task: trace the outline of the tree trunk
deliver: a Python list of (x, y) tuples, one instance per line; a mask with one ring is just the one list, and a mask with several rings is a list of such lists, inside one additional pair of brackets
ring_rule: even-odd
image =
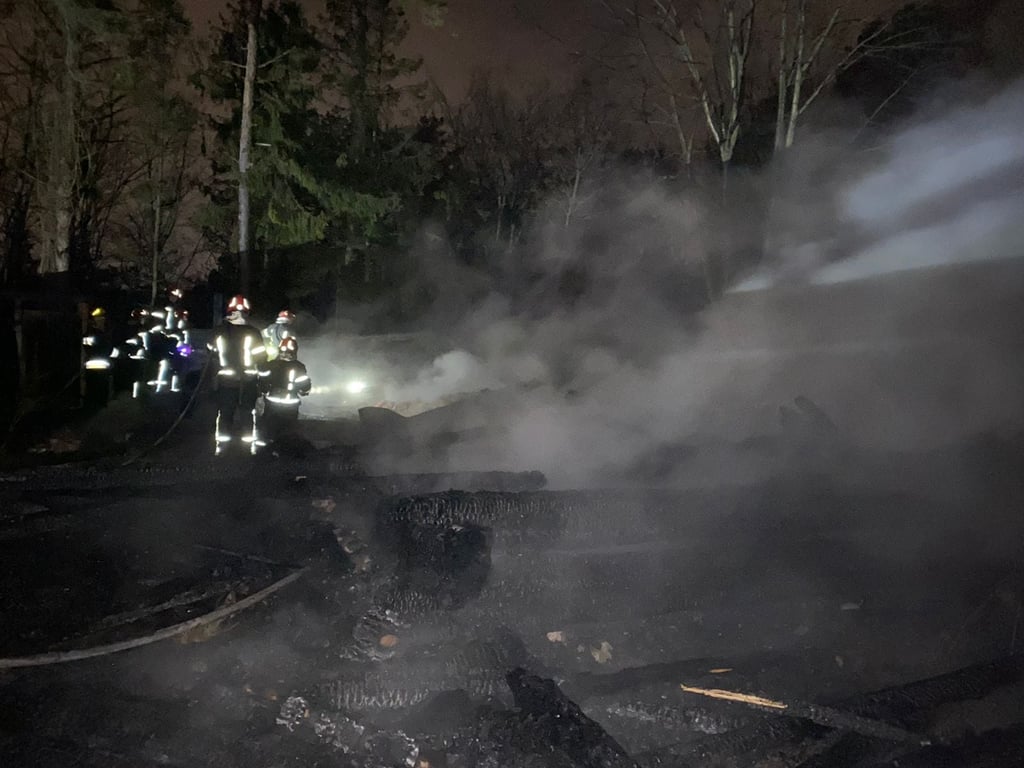
[(51, 241), (52, 257), (49, 272), (58, 273), (67, 273), (70, 268), (70, 230), (72, 221), (71, 204), (72, 191), (71, 185), (61, 182), (57, 188), (54, 203), (54, 230), (49, 240)]
[(500, 242), (502, 229), (504, 205), (504, 196), (499, 194), (498, 200), (495, 234), (494, 235), (495, 242)]
[(336, 255), (336, 271), (334, 291), (334, 316), (338, 317), (345, 298), (344, 283), (344, 278), (351, 259), (351, 246), (348, 245)]
[(239, 226), (238, 248), (239, 254), (240, 288), (243, 293), (249, 292), (250, 274), (249, 247), (250, 201), (248, 178), (250, 160), (253, 96), (257, 64), (256, 16), (258, 12), (258, 4), (254, 2), (255, 8), (247, 26), (248, 30), (246, 63), (242, 104), (238, 162), (239, 172), (238, 206)]
[(367, 12), (366, 3), (353, 3), (351, 8), (353, 29), (356, 43), (354, 54), (354, 73), (350, 89), (352, 130), (351, 151), (353, 156), (360, 158), (366, 153), (367, 141), (371, 127), (369, 39), (369, 19)]
[(774, 152), (780, 150), (784, 145), (784, 141), (786, 118), (786, 105), (787, 101), (789, 64), (788, 60), (787, 19), (789, 11), (789, 4), (788, 0), (783, 5), (780, 35), (778, 85), (776, 119), (774, 139)]
[(572, 215), (575, 211), (577, 202), (581, 174), (581, 170), (577, 164), (575, 171), (573, 183), (568, 202), (564, 224), (566, 229), (570, 227)]
[(805, 32), (806, 24), (806, 0), (800, 0), (797, 13), (798, 32), (794, 60), (792, 89), (791, 102), (785, 140), (785, 148), (791, 147), (794, 141), (796, 124), (801, 108), (801, 90), (806, 66), (804, 60)]
[(727, 207), (728, 203), (728, 192), (729, 170), (731, 159), (731, 151), (727, 153), (724, 148), (720, 155), (721, 161), (721, 200), (723, 207)]
[(39, 267), (40, 274), (69, 272), (70, 266), (70, 252), (71, 228), (74, 217), (74, 195), (76, 178), (78, 145), (75, 133), (76, 120), (71, 78), (69, 73), (65, 82), (64, 90), (56, 97), (56, 101), (47, 112), (46, 140), (50, 143), (45, 160), (45, 183), (40, 184), (42, 224), (42, 254)]
[(158, 177), (153, 207), (154, 216), (152, 255), (151, 288), (151, 306), (155, 306), (157, 301), (160, 246), (161, 206), (161, 194), (160, 181)]
[(80, 172), (78, 149), (76, 87), (79, 65), (79, 56), (73, 7), (65, 3), (55, 3), (61, 19), (64, 37), (64, 67), (59, 77), (57, 94), (51, 112), (47, 110), (46, 118), (51, 121), (48, 125), (47, 180), (45, 192), (48, 196), (43, 205), (47, 220), (44, 224), (43, 252), (39, 269), (40, 273), (67, 273), (70, 269), (70, 254), (71, 228), (74, 218), (76, 181)]
[(669, 93), (669, 100), (674, 126), (680, 146), (681, 157), (689, 175), (692, 164), (693, 140), (692, 135), (688, 138), (680, 119), (677, 101), (673, 93)]

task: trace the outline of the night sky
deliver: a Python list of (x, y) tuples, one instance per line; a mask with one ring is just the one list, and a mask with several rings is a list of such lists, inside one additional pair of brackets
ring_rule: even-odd
[[(424, 59), (424, 70), (450, 98), (457, 100), (464, 93), (473, 72), (484, 69), (492, 71), (495, 77), (511, 87), (528, 87), (533, 83), (548, 80), (555, 84), (572, 78), (579, 60), (570, 53), (568, 45), (575, 46), (585, 42), (591, 25), (584, 17), (593, 0), (448, 0), (448, 12), (441, 28), (427, 27), (417, 15), (410, 15), (411, 27), (407, 43), (407, 53)], [(227, 5), (227, 0), (182, 0), (191, 16), (198, 34), (206, 35)], [(323, 11), (323, 0), (301, 0), (313, 20)]]
[[(587, 64), (587, 58), (572, 54), (599, 38), (593, 22), (597, 0), (448, 0), (448, 13), (441, 28), (427, 27), (414, 13), (410, 18), (411, 28), (406, 47), (408, 54), (423, 57), (425, 74), (434, 80), (451, 100), (459, 101), (473, 73), (487, 68), (506, 87), (525, 90), (544, 80), (556, 85), (568, 81)], [(940, 0), (942, 4), (960, 7), (968, 24), (982, 14), (989, 18), (985, 36), (1005, 67), (1016, 72), (1024, 67), (1024, 51), (1019, 32), (1024, 22), (1024, 3), (1020, 0)], [(193, 19), (197, 34), (207, 35), (228, 0), (182, 0)], [(856, 7), (866, 19), (886, 14), (906, 4), (910, 0), (850, 0), (844, 4), (847, 9)], [(313, 21), (323, 10), (323, 0), (301, 0)]]

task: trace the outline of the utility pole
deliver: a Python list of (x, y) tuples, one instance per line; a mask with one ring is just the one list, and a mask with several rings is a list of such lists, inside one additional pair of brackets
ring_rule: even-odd
[(247, 21), (246, 61), (243, 90), (238, 162), (239, 176), (238, 199), (239, 233), (238, 246), (239, 256), (240, 286), (242, 293), (248, 293), (250, 285), (249, 228), (250, 218), (250, 202), (248, 173), (250, 165), (250, 160), (252, 125), (253, 94), (257, 67), (257, 41), (256, 28), (261, 10), (261, 0), (249, 0), (249, 11)]

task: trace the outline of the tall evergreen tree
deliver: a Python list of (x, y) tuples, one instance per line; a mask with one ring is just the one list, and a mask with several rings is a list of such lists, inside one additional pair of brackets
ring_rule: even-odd
[[(404, 3), (393, 0), (328, 0), (320, 28), (324, 57), (322, 73), (325, 102), (334, 106), (326, 119), (338, 150), (334, 162), (339, 183), (354, 193), (357, 204), (335, 223), (329, 240), (344, 250), (342, 265), (361, 262), (363, 283), (384, 277), (388, 263), (395, 263), (396, 246), (425, 212), (422, 202), (425, 196), (432, 201), (437, 190), (432, 187), (441, 172), (444, 152), (443, 132), (438, 122), (416, 120), (423, 105), (424, 86), (415, 79), (422, 61), (400, 55), (399, 50), (410, 28)], [(433, 0), (419, 4), (419, 10), (437, 12), (443, 5)]]
[[(260, 16), (256, 38), (259, 56), (252, 97), (252, 159), (248, 170), (252, 234), (250, 246), (260, 250), (320, 239), (325, 219), (325, 194), (301, 160), (301, 148), (315, 118), (313, 76), (318, 63), (315, 42), (300, 4), (290, 0), (268, 3)], [(208, 191), (216, 207), (206, 222), (210, 238), (225, 252), (233, 250), (239, 233), (233, 224), (237, 215), (239, 172), (237, 156), (241, 128), (250, 3), (232, 6), (215, 41), (215, 50), (207, 70), (196, 80), (217, 106), (212, 117), (216, 142), (211, 149), (214, 177)]]

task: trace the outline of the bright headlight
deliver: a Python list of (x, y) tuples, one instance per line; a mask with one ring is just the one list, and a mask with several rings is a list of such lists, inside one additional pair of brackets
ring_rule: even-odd
[(346, 391), (350, 394), (357, 395), (363, 392), (367, 387), (366, 382), (359, 380), (351, 380), (346, 385)]

